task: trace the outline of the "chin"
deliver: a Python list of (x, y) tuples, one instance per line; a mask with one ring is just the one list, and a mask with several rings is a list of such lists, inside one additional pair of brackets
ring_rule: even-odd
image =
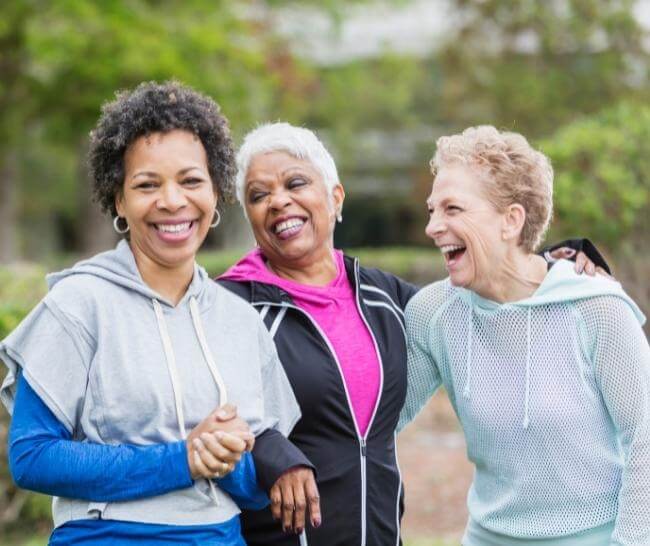
[(453, 274), (449, 276), (451, 284), (456, 287), (469, 288), (472, 282), (464, 276), (460, 275)]

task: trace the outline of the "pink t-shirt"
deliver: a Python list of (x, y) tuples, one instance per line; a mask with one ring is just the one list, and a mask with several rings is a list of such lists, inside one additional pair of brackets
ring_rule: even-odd
[(327, 337), (339, 362), (354, 414), (361, 436), (365, 434), (372, 417), (378, 394), (380, 383), (380, 367), (374, 343), (357, 307), (354, 291), (347, 277), (342, 252), (337, 250), (333, 252), (338, 272), (336, 278), (325, 286), (309, 286), (279, 277), (269, 270), (259, 249), (254, 249), (221, 277), (226, 279), (257, 281), (277, 286), (290, 294), (295, 304), (310, 315)]

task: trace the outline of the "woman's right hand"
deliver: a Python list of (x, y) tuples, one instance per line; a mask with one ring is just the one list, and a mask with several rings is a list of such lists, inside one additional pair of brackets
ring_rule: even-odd
[(252, 449), (254, 438), (246, 422), (236, 416), (236, 408), (231, 405), (225, 405), (212, 413), (191, 431), (186, 441), (188, 462), (190, 473), (193, 479), (203, 478), (210, 479), (221, 477), (232, 471), (235, 465), (240, 459), (244, 451)]

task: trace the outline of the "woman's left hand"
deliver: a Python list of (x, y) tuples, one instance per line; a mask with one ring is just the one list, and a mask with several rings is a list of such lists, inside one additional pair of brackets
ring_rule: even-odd
[(310, 521), (313, 527), (319, 527), (321, 523), (320, 500), (313, 469), (300, 466), (291, 469), (282, 474), (270, 490), (271, 510), (275, 520), (281, 519), (284, 532), (292, 531), (299, 535), (304, 530), (307, 509), (310, 515)]

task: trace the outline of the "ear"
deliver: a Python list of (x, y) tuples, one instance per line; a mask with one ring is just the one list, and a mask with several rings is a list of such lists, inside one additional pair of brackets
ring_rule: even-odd
[(345, 197), (345, 192), (343, 186), (339, 183), (334, 186), (332, 190), (332, 196), (334, 207), (334, 211), (336, 215), (340, 214), (342, 210), (343, 204)]
[(518, 241), (526, 219), (526, 212), (524, 207), (517, 203), (515, 203), (508, 206), (503, 216), (502, 238), (505, 240), (510, 240), (514, 239)]
[(115, 204), (115, 208), (117, 212), (118, 216), (123, 217), (125, 216), (123, 212), (124, 212), (124, 193), (122, 189), (121, 189), (116, 193), (114, 202)]

